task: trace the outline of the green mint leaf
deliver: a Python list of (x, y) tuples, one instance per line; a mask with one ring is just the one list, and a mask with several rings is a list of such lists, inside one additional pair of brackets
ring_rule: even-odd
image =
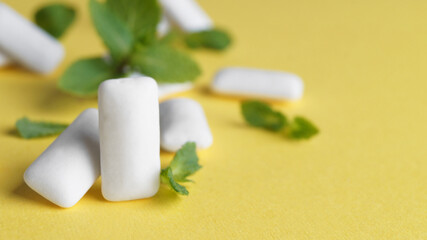
[(156, 38), (156, 28), (161, 16), (161, 10), (157, 1), (158, 0), (107, 0), (106, 3), (107, 5), (115, 15), (121, 18), (126, 24), (132, 32), (135, 38), (139, 41), (146, 44), (153, 42)]
[(161, 182), (168, 185), (171, 188), (178, 193), (184, 195), (188, 195), (189, 193), (187, 189), (183, 186), (178, 183), (174, 178), (174, 176), (171, 168), (169, 166), (161, 171)]
[(93, 22), (98, 33), (101, 37), (103, 39), (104, 43), (109, 50), (114, 62), (119, 64), (128, 57), (133, 47), (133, 42), (134, 42), (132, 34), (130, 30), (122, 20), (118, 17), (104, 4), (100, 3), (95, 0), (90, 0), (90, 10)]
[(158, 83), (173, 83), (194, 81), (196, 77), (200, 75), (201, 73), (199, 66), (191, 57), (184, 53), (178, 51), (169, 46), (157, 44), (146, 47), (141, 48), (133, 54), (130, 64), (132, 68), (146, 75), (154, 78)]
[(186, 142), (176, 153), (173, 159), (168, 167), (162, 170), (160, 175), (162, 183), (169, 185), (173, 190), (183, 195), (188, 195), (189, 193), (187, 189), (183, 186), (177, 182), (185, 182), (192, 181), (186, 178), (193, 174), (202, 167), (198, 164), (198, 157), (196, 151), (196, 144), (193, 142)]
[(292, 139), (308, 139), (319, 133), (319, 131), (317, 127), (312, 123), (310, 121), (303, 117), (298, 116), (294, 118), (293, 122), (289, 125), (289, 129), (287, 129), (287, 136)]
[(253, 126), (266, 129), (275, 132), (279, 131), (284, 128), (287, 124), (287, 118), (281, 113), (273, 110), (268, 104), (258, 101), (252, 100), (244, 101), (241, 106), (241, 110), (244, 117), (247, 122), (248, 123)]
[(79, 96), (96, 96), (99, 84), (105, 80), (117, 77), (117, 74), (115, 74), (113, 69), (110, 65), (106, 63), (104, 59), (100, 58), (90, 58), (76, 61), (67, 69), (60, 79), (58, 84), (59, 88), (66, 92)]
[(186, 178), (193, 174), (202, 167), (198, 164), (198, 157), (196, 151), (196, 144), (193, 142), (188, 142), (182, 146), (176, 153), (169, 167), (170, 167), (173, 173), (174, 179), (179, 182), (184, 182), (191, 181)]
[(74, 8), (63, 4), (55, 3), (43, 7), (38, 10), (35, 15), (35, 23), (47, 32), (54, 37), (58, 39), (63, 35), (74, 20), (76, 15)]
[(227, 48), (231, 43), (231, 38), (228, 33), (222, 30), (216, 29), (211, 29), (213, 30), (199, 31), (201, 32), (192, 33), (188, 35), (185, 37), (185, 41), (188, 47), (193, 48), (201, 48), (201, 47), (213, 49), (218, 50), (223, 50)]
[(40, 122), (32, 121), (25, 117), (23, 117), (16, 122), (16, 128), (21, 137), (28, 139), (47, 136), (60, 134), (61, 132), (65, 130), (68, 126), (67, 124), (62, 124), (46, 122)]

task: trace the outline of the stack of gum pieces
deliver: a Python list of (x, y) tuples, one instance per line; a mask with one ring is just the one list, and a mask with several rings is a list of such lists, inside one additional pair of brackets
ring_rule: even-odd
[[(98, 95), (99, 109), (86, 109), (76, 119), (28, 168), (24, 174), (24, 179), (29, 187), (58, 206), (66, 208), (74, 206), (85, 194), (98, 178), (102, 175), (102, 194), (108, 201), (124, 201), (151, 197), (157, 193), (160, 183), (160, 148), (166, 151), (176, 152), (187, 142), (195, 142), (198, 149), (204, 149), (212, 146), (213, 138), (202, 106), (194, 100), (183, 98), (170, 99), (159, 104), (159, 99), (167, 95), (187, 90), (193, 87), (192, 83), (166, 84), (157, 84), (155, 80), (136, 72), (127, 78), (107, 80), (100, 85)], [(300, 77), (294, 74), (276, 71), (233, 67), (220, 70), (210, 86), (214, 92), (228, 95), (283, 100), (298, 100), (303, 96), (304, 85)], [(0, 53), (0, 65), (7, 63), (9, 54), (16, 61), (38, 72), (49, 72), (57, 65), (62, 57), (63, 51), (60, 44), (6, 6), (0, 3), (0, 33), (10, 21), (17, 21), (16, 26), (31, 33), (34, 39), (27, 38), (19, 35), (19, 31), (9, 30), (14, 39), (24, 39), (22, 43), (13, 41), (4, 35), (0, 35), (0, 49), (7, 48), (7, 56)], [(194, 0), (161, 0), (160, 2), (165, 11), (159, 29), (159, 34), (163, 35), (169, 30), (171, 20), (185, 32), (195, 32), (211, 29), (213, 24), (209, 17)], [(28, 48), (21, 51), (18, 45), (35, 39), (46, 46), (50, 50), (40, 55), (28, 42)]]
[[(124, 201), (151, 197), (157, 193), (160, 182), (160, 143), (165, 146), (168, 151), (176, 151), (188, 141), (194, 141), (199, 148), (208, 148), (212, 143), (212, 136), (202, 108), (197, 102), (189, 99), (172, 99), (160, 105), (161, 113), (159, 113), (158, 89), (155, 79), (148, 77), (105, 80), (100, 86), (98, 96), (99, 112), (95, 109), (89, 109), (82, 112), (76, 119), (27, 169), (24, 174), (24, 180), (33, 190), (57, 205), (66, 208), (74, 206), (85, 194), (101, 174), (102, 178), (102, 193), (105, 199), (112, 201)], [(164, 139), (160, 140), (160, 131)], [(178, 114), (183, 111), (189, 114)], [(196, 127), (190, 132), (191, 126)]]
[[(74, 206), (86, 193), (100, 175), (102, 176), (102, 193), (105, 199), (112, 201), (124, 201), (151, 197), (157, 193), (160, 182), (160, 144), (165, 151), (176, 151), (184, 144), (189, 141), (195, 142), (199, 149), (208, 148), (212, 143), (212, 136), (202, 107), (195, 101), (188, 99), (172, 99), (162, 104), (159, 111), (159, 97), (191, 89), (193, 86), (191, 82), (176, 84), (156, 84), (155, 80), (135, 72), (130, 78), (107, 80), (100, 85), (98, 94), (99, 112), (95, 109), (86, 109), (76, 119), (28, 168), (24, 174), (24, 181), (35, 191), (58, 206), (66, 208)], [(35, 37), (35, 39), (17, 35), (22, 31), (15, 31), (9, 26), (8, 38), (3, 33), (0, 37), (0, 65), (6, 64), (13, 55), (13, 60), (33, 70), (44, 73), (52, 71), (62, 58), (63, 50), (61, 45), (38, 27), (20, 16), (4, 4), (0, 4), (0, 32), (9, 24), (16, 24), (18, 28)], [(170, 30), (171, 21), (187, 33), (211, 29), (213, 25), (211, 19), (194, 0), (183, 0), (179, 2), (162, 0), (161, 4), (166, 12), (158, 28), (160, 36), (166, 34)], [(41, 53), (31, 47), (33, 43), (16, 43), (12, 39), (23, 39), (19, 41), (36, 41), (49, 50)], [(28, 45), (27, 49), (23, 49), (19, 44)], [(36, 62), (34, 56), (39, 56)], [(179, 114), (184, 111), (189, 114)], [(197, 127), (191, 130), (191, 126)]]

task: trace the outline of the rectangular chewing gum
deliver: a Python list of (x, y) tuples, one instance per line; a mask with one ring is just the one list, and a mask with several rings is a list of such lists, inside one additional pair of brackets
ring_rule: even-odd
[(191, 99), (185, 98), (176, 98), (160, 103), (160, 119), (161, 145), (162, 149), (172, 152), (177, 152), (187, 141), (195, 142), (198, 149), (202, 149), (210, 147), (212, 145), (213, 139), (207, 120), (202, 107), (199, 103)]
[(53, 71), (59, 64), (62, 60), (64, 55), (64, 50), (62, 46), (58, 41), (36, 25), (23, 17), (11, 8), (5, 4), (0, 2), (0, 51), (4, 53), (13, 60), (33, 71), (47, 74)]
[(278, 100), (297, 100), (303, 97), (304, 84), (301, 78), (295, 74), (278, 71), (256, 69), (235, 67), (230, 67), (220, 70), (215, 76), (211, 86), (213, 91), (220, 94), (256, 98)]
[(159, 104), (156, 81), (149, 77), (140, 77), (138, 78), (127, 78), (107, 80), (100, 85), (98, 92), (98, 101), (99, 107), (101, 162), (102, 190), (104, 198), (111, 201), (120, 201), (138, 199), (151, 197), (157, 193), (160, 182)]
[(27, 169), (24, 174), (24, 180), (28, 186), (41, 195), (58, 206), (66, 208), (74, 206), (84, 195), (94, 183), (99, 176), (100, 172), (98, 121), (98, 113), (97, 109), (87, 109), (80, 114), (76, 119)]
[(211, 19), (201, 7), (195, 0), (160, 0), (160, 3), (164, 9), (166, 16), (186, 32), (196, 32), (210, 29), (213, 27), (213, 23)]

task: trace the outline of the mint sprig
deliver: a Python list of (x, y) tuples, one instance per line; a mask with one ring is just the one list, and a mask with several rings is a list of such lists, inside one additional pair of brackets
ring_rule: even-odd
[(288, 121), (286, 116), (283, 113), (273, 110), (267, 103), (255, 100), (250, 100), (242, 102), (241, 107), (241, 111), (243, 116), (247, 123), (255, 127), (262, 128), (275, 132), (283, 131), (286, 137), (293, 140), (308, 139), (318, 134), (319, 130), (313, 123), (305, 118), (300, 116), (296, 116), (292, 121)]
[(59, 134), (63, 131), (68, 127), (68, 124), (64, 124), (48, 122), (38, 121), (32, 121), (25, 117), (24, 117), (16, 121), (15, 125), (18, 132), (21, 137), (24, 138), (28, 139), (47, 136), (55, 135)]
[(102, 61), (101, 57), (76, 61), (67, 69), (59, 81), (59, 88), (66, 92), (79, 96), (95, 96), (99, 85), (102, 81), (123, 76), (130, 71), (138, 71), (143, 74), (152, 77), (157, 81), (163, 83), (194, 81), (201, 73), (199, 66), (190, 56), (183, 52), (178, 51), (171, 46), (160, 43), (156, 36), (156, 27), (160, 19), (161, 13), (157, 0), (107, 0), (105, 4), (94, 0), (89, 0), (90, 11), (95, 28), (107, 48), (112, 59), (111, 65)]
[(229, 46), (231, 39), (226, 32), (216, 29), (188, 34), (181, 33), (173, 37), (166, 37), (159, 39), (156, 34), (156, 29), (161, 17), (161, 10), (158, 0), (107, 0), (103, 3), (97, 0), (89, 0), (90, 13), (96, 30), (108, 50), (108, 55), (112, 58), (111, 65), (101, 61), (101, 57), (79, 60), (73, 63), (65, 72), (59, 81), (59, 88), (68, 93), (79, 96), (95, 96), (100, 83), (105, 80), (124, 76), (131, 71), (137, 71), (145, 75), (152, 77), (159, 83), (175, 83), (193, 81), (201, 74), (200, 66), (187, 53), (177, 50), (177, 46), (173, 43), (173, 39), (183, 40), (192, 48), (208, 48), (222, 50)]
[(188, 176), (192, 175), (202, 167), (198, 163), (198, 157), (196, 151), (196, 144), (193, 142), (188, 142), (182, 146), (180, 150), (178, 150), (169, 166), (161, 171), (161, 182), (168, 185), (172, 189), (178, 193), (184, 195), (188, 195), (189, 193), (185, 186), (180, 185), (179, 182), (188, 182), (192, 181), (188, 179)]
[(47, 32), (52, 36), (58, 39), (63, 35), (74, 21), (76, 16), (76, 12), (74, 8), (70, 6), (63, 4), (58, 3), (54, 3), (49, 5), (44, 6), (37, 10), (35, 14), (34, 19), (36, 24)]

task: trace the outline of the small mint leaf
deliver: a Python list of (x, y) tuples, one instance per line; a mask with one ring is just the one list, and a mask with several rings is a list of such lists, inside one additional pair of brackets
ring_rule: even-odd
[(16, 128), (21, 137), (28, 139), (47, 136), (55, 135), (59, 134), (63, 131), (68, 127), (68, 124), (61, 124), (48, 122), (36, 121), (32, 121), (25, 117), (24, 117), (16, 121)]
[(73, 22), (75, 20), (76, 12), (74, 8), (63, 4), (58, 3), (54, 3), (43, 7), (38, 10), (35, 15), (35, 23), (51, 35), (57, 39), (61, 37), (66, 31)]
[(207, 30), (193, 33), (189, 34), (185, 37), (185, 41), (188, 47), (193, 48), (201, 48), (201, 47), (213, 49), (218, 50), (223, 50), (227, 48), (231, 43), (231, 38), (228, 33), (222, 30), (217, 29), (213, 29), (211, 30)]
[(288, 134), (288, 137), (292, 139), (308, 139), (318, 134), (319, 133), (319, 129), (312, 123), (307, 119), (303, 117), (299, 116), (298, 116), (294, 118), (293, 122), (289, 125), (289, 129), (287, 130)]
[(288, 124), (287, 119), (282, 113), (275, 111), (267, 104), (263, 102), (252, 100), (244, 101), (241, 105), (241, 110), (243, 115), (246, 122), (253, 126), (266, 129), (272, 131), (277, 132), (284, 128)]
[(172, 189), (176, 192), (182, 195), (188, 195), (189, 193), (187, 189), (183, 186), (178, 183), (177, 182), (174, 178), (174, 176), (171, 168), (169, 166), (161, 171), (161, 179), (162, 183), (166, 184)]

